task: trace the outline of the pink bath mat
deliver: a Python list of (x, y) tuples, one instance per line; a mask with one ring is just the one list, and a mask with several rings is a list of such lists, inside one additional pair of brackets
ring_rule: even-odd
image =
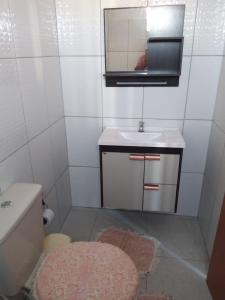
[(141, 272), (146, 273), (150, 271), (152, 267), (154, 256), (155, 258), (156, 247), (155, 243), (153, 239), (145, 238), (135, 233), (129, 231), (121, 230), (114, 228), (109, 228), (100, 234), (97, 240), (104, 243), (108, 243), (118, 247), (126, 253), (133, 261), (138, 271)]
[(172, 300), (172, 298), (168, 296), (160, 295), (162, 296), (157, 295), (159, 296), (153, 295), (140, 295), (142, 296), (138, 296), (137, 300)]

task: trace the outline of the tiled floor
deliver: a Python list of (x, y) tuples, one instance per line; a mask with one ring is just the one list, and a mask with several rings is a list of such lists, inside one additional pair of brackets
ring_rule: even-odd
[(160, 243), (155, 264), (152, 272), (147, 276), (142, 276), (141, 281), (140, 288), (142, 292), (162, 292), (171, 295), (174, 300), (210, 300), (212, 299), (209, 293), (205, 280), (208, 262), (208, 257), (200, 231), (197, 219), (175, 216), (145, 213), (127, 212), (91, 209), (73, 208), (68, 217), (61, 231), (71, 236), (74, 241), (90, 240), (94, 240), (103, 229), (110, 227), (116, 227), (131, 230), (149, 236), (155, 237)]

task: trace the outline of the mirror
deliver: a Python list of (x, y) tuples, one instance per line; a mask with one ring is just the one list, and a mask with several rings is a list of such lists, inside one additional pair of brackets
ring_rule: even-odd
[(127, 72), (157, 74), (170, 74), (179, 75), (181, 66), (181, 60), (183, 40), (183, 29), (185, 5), (167, 5), (163, 6), (144, 7), (132, 8), (104, 9), (105, 21), (105, 36), (106, 72)]

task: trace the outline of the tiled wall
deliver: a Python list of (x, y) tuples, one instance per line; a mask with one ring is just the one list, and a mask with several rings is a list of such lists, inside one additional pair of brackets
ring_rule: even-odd
[[(183, 133), (187, 144), (184, 154), (178, 212), (185, 215), (197, 216), (206, 158), (217, 88), (224, 49), (225, 29), (224, 22), (225, 2), (217, 0), (87, 0), (80, 1), (69, 0), (56, 0), (59, 38), (59, 47), (61, 63), (66, 121), (68, 139), (69, 159), (73, 205), (82, 206), (99, 206), (100, 202), (99, 175), (99, 163), (97, 141), (104, 127), (108, 125), (131, 126), (138, 126), (139, 119), (144, 119), (146, 126), (156, 126), (179, 127)], [(139, 6), (186, 3), (186, 12), (184, 33), (185, 39), (182, 74), (179, 88), (106, 88), (103, 77), (104, 67), (103, 7), (118, 7)]]
[(214, 240), (222, 206), (225, 192), (225, 88), (224, 84), (225, 80), (225, 58), (223, 58), (223, 63), (220, 80), (216, 104), (215, 108), (214, 119), (210, 137), (209, 147), (205, 172), (202, 194), (199, 213), (199, 218), (202, 231), (205, 238), (209, 254), (213, 253), (212, 252)]
[(56, 216), (55, 220), (49, 229), (50, 232), (58, 231), (64, 220), (71, 206), (70, 185), (69, 176), (65, 125), (61, 81), (60, 62), (59, 57), (56, 16), (54, 0), (0, 0), (0, 9), (1, 30), (0, 37), (0, 187), (2, 192), (15, 182), (34, 182), (44, 185), (44, 196), (49, 207), (54, 209)]

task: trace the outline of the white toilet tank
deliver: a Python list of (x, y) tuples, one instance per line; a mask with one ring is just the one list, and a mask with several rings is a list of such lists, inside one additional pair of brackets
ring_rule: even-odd
[(28, 278), (41, 254), (42, 250), (44, 234), (42, 214), (42, 186), (35, 184), (13, 184), (5, 193), (0, 196), (0, 294), (11, 296), (17, 294)]

